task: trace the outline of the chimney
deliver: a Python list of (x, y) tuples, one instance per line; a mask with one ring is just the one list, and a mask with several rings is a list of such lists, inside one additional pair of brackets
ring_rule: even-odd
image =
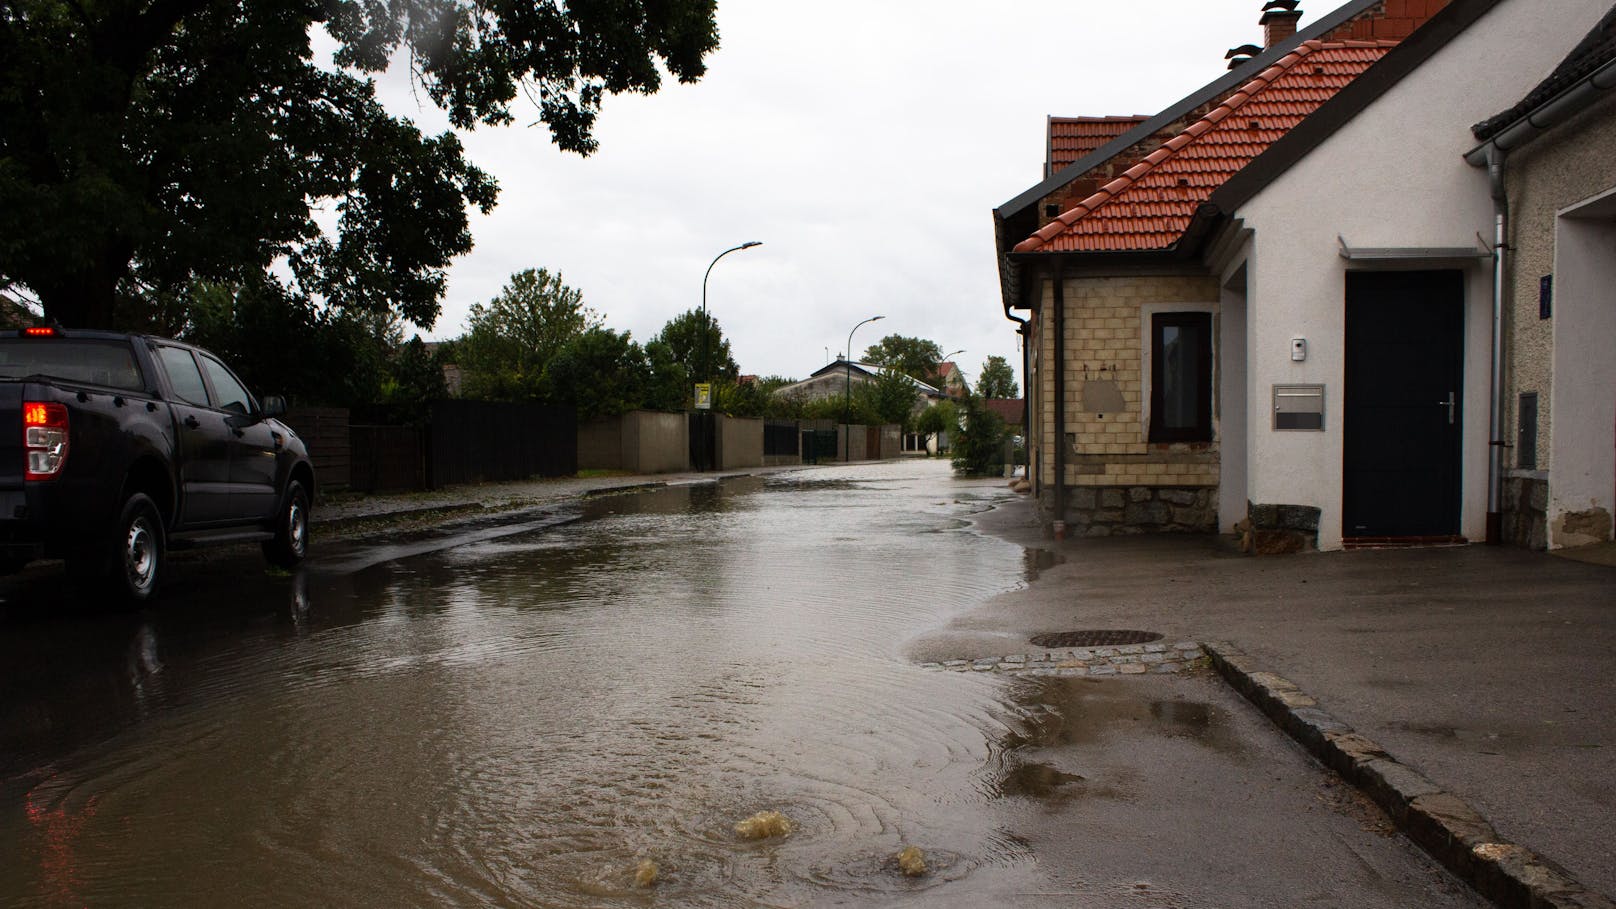
[(1265, 4), (1259, 23), (1264, 28), (1264, 48), (1270, 48), (1294, 35), (1297, 30), (1297, 24), (1303, 13), (1296, 9), (1300, 0), (1270, 0)]

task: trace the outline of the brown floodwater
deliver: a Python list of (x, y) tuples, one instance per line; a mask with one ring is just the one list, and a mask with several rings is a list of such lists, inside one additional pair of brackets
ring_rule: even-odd
[[(9, 587), (0, 651), (0, 906), (508, 906), (559, 907), (905, 905), (1010, 905), (1048, 892), (1052, 873), (1023, 831), (1029, 818), (1086, 804), (1112, 818), (1132, 800), (1203, 798), (1172, 789), (1179, 764), (1152, 783), (1150, 762), (1104, 750), (1119, 744), (1206, 765), (1213, 779), (1251, 772), (1231, 723), (1241, 713), (1167, 681), (1094, 683), (925, 670), (902, 657), (906, 642), (1021, 584), (1050, 560), (970, 529), (966, 519), (1008, 496), (999, 483), (960, 483), (937, 461), (814, 470), (620, 495), (356, 547), (333, 548), (299, 577), (268, 575), (255, 560), (182, 565), (161, 607), (131, 616), (55, 607), (50, 595)], [(1127, 906), (1138, 898), (1127, 840), (1111, 834), (1123, 857), (1084, 858), (1115, 875), (1068, 880), (1068, 893), (1117, 886)], [(753, 841), (736, 834), (736, 823), (768, 809), (787, 816), (790, 835)], [(894, 857), (909, 844), (924, 850), (927, 875), (903, 876)], [(1227, 885), (1196, 867), (1197, 887)], [(1271, 787), (1266, 772), (1239, 787)], [(654, 885), (635, 877), (653, 862)]]
[[(19, 629), (59, 652), (32, 658), (51, 665), (3, 727), (11, 748), (0, 821), (0, 902), (31, 904), (519, 905), (548, 906), (800, 904), (862, 894), (919, 891), (986, 870), (1013, 874), (1029, 857), (1000, 831), (990, 805), (1000, 788), (991, 756), (1006, 716), (998, 680), (921, 670), (899, 656), (905, 639), (1025, 580), (1022, 549), (969, 532), (964, 519), (1004, 495), (998, 484), (954, 485), (930, 465), (790, 475), (595, 498), (567, 523), (551, 515), (462, 530), (463, 543), (445, 548), (429, 534), (388, 544), (413, 556), (349, 574), (251, 578), (251, 593), (223, 578), (180, 579), (164, 607), (140, 617), (31, 618)], [(735, 823), (762, 809), (781, 810), (797, 828), (787, 838), (750, 842), (734, 834)], [(933, 874), (916, 882), (895, 873), (888, 859), (911, 842), (925, 848)], [(659, 866), (654, 889), (637, 888), (633, 872), (643, 858)], [(76, 631), (93, 640), (88, 654), (71, 654)]]

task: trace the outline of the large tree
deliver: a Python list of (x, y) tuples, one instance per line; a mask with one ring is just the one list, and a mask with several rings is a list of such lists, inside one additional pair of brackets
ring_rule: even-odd
[[(467, 161), (453, 132), (428, 137), (378, 104), (371, 76), (403, 57), (418, 87), (459, 128), (510, 123), (519, 93), (532, 100), (560, 148), (587, 154), (597, 146), (591, 131), (605, 93), (655, 93), (664, 69), (682, 82), (698, 79), (716, 42), (715, 0), (474, 2), (466, 0), (0, 0), (0, 286), (21, 285), (36, 294), (48, 316), (66, 325), (149, 325), (152, 302), (184, 292), (197, 279), (240, 284), (275, 274), (292, 295), (352, 309), (394, 313), (424, 327), (435, 322), (449, 262), (472, 247), (465, 208), (491, 209), (497, 185)], [(310, 39), (317, 31), (335, 41), (330, 63), (316, 59)], [(335, 215), (334, 226), (314, 217), (321, 211)]]
[(650, 380), (650, 368), (644, 352), (628, 332), (618, 333), (610, 329), (594, 327), (565, 344), (550, 362), (546, 371), (551, 395), (554, 400), (573, 403), (580, 421), (613, 416), (645, 406)]
[(881, 424), (899, 424), (907, 428), (921, 399), (919, 391), (909, 376), (895, 369), (882, 369), (873, 381), (860, 384), (854, 393), (866, 402), (867, 410), (873, 413)]
[(584, 305), (581, 292), (563, 283), (562, 276), (540, 268), (515, 273), (500, 294), (485, 304), (473, 304), (468, 315), (468, 333), (455, 344), (458, 363), (464, 371), (464, 391), (468, 397), (507, 400), (545, 400), (550, 395), (544, 372), (565, 345), (602, 324), (600, 315)]
[(943, 352), (935, 342), (920, 338), (893, 334), (884, 337), (877, 343), (868, 347), (864, 355), (865, 361), (872, 364), (896, 370), (923, 382), (935, 383)]
[(694, 382), (710, 381), (718, 385), (733, 385), (738, 378), (739, 368), (717, 320), (693, 308), (671, 319), (654, 338), (647, 342), (644, 348), (653, 372), (652, 389), (648, 397), (650, 406), (658, 409), (675, 410), (683, 408), (692, 396)]
[(1020, 395), (1013, 371), (1003, 356), (990, 356), (984, 361), (977, 384), (977, 393), (984, 398), (1013, 399)]

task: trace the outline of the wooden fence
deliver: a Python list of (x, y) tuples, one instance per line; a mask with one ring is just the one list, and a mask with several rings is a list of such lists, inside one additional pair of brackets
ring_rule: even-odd
[(347, 488), (364, 492), (417, 490), (456, 484), (570, 475), (577, 472), (577, 425), (572, 409), (533, 405), (451, 400), (432, 403), (429, 424), (423, 427), (396, 425), (350, 424), (350, 411), (339, 408), (297, 408), (284, 419), (308, 445), (318, 487), (324, 490)]
[(566, 476), (577, 472), (577, 421), (573, 409), (533, 404), (514, 404), (458, 400), (432, 402), (429, 429), (427, 482), (433, 487), (488, 481), (517, 480), (537, 476)]

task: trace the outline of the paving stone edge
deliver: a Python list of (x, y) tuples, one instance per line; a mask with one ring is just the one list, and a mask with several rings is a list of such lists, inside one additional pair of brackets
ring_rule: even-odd
[(1616, 909), (1616, 901), (1580, 885), (1563, 869), (1525, 847), (1504, 841), (1486, 820), (1462, 799), (1448, 792), (1323, 710), (1316, 701), (1288, 679), (1259, 669), (1251, 657), (1227, 642), (1208, 642), (1202, 645), (1218, 674), (1325, 765), (1363, 791), (1393, 819), (1405, 835), (1493, 903), (1509, 909)]

